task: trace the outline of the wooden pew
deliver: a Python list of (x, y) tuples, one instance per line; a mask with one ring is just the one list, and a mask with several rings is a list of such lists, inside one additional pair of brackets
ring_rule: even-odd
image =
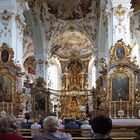
[[(72, 136), (74, 140), (78, 139), (81, 140), (86, 140), (84, 139), (88, 140), (89, 138), (89, 140), (93, 138), (91, 137), (82, 137), (81, 134), (81, 129), (59, 129), (59, 131), (67, 133), (70, 133)], [(28, 139), (32, 139), (32, 131), (34, 130), (28, 129), (20, 129), (20, 132), (23, 137)], [(40, 129), (36, 131), (42, 132), (45, 130), (42, 129)], [(88, 129), (84, 129), (85, 132), (86, 130), (89, 131)]]

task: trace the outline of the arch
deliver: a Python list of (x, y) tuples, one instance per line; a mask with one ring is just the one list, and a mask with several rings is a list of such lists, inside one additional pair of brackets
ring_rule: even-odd
[(91, 41), (88, 36), (84, 33), (77, 30), (72, 31), (70, 30), (66, 30), (62, 32), (61, 33), (61, 34), (57, 32), (54, 37), (50, 40), (48, 48), (48, 55), (49, 53), (53, 55), (54, 54), (55, 54), (60, 57), (63, 58), (67, 59), (73, 55), (77, 55), (81, 58), (86, 58), (92, 55), (93, 51), (93, 46)]
[(89, 79), (88, 81), (89, 85), (88, 83), (89, 86), (89, 90), (90, 89), (94, 86), (95, 87), (96, 76), (96, 72), (95, 61), (95, 57), (96, 56), (92, 57), (89, 63), (88, 70)]
[(57, 90), (61, 88), (60, 78), (59, 74), (60, 76), (62, 72), (61, 73), (61, 68), (60, 63), (58, 59), (53, 57), (53, 59), (52, 57), (49, 61), (47, 72), (47, 79), (46, 77), (47, 81), (47, 86), (48, 88)]

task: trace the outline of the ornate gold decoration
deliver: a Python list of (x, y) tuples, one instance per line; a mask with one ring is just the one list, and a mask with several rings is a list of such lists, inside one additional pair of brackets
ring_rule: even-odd
[(80, 117), (81, 115), (85, 115), (86, 113), (86, 107), (85, 109), (87, 102), (88, 104), (88, 91), (83, 91), (85, 92), (81, 91), (82, 92), (78, 91), (70, 91), (72, 92), (67, 91), (65, 92), (61, 92), (59, 96), (60, 100), (61, 108), (61, 115), (67, 116), (71, 116), (75, 117), (76, 116)]
[(17, 103), (18, 104), (23, 102), (24, 100), (24, 94), (21, 92), (17, 92), (15, 95), (15, 103)]
[(2, 43), (4, 44), (0, 47), (0, 63), (4, 63), (8, 64), (9, 63), (13, 63), (14, 54), (13, 49), (9, 47), (6, 43)]
[(119, 62), (121, 62), (125, 60), (130, 60), (130, 55), (132, 47), (131, 49), (130, 45), (128, 45), (126, 46), (124, 42), (123, 43), (122, 39), (121, 39), (116, 42), (118, 43), (114, 43), (116, 44), (110, 48), (110, 63), (112, 63), (116, 61)]
[(0, 72), (3, 76), (9, 73), (9, 70), (6, 68), (2, 68), (4, 69), (0, 69)]
[(136, 101), (136, 103), (140, 103), (140, 90), (138, 89), (136, 89), (135, 97)]

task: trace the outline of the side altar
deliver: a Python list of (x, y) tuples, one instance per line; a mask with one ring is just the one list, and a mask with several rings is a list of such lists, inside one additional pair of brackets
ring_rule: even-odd
[(0, 110), (1, 114), (2, 112), (8, 115), (14, 115), (16, 116), (20, 114), (21, 108), (21, 104), (23, 100), (23, 95), (21, 90), (22, 90), (20, 83), (21, 83), (21, 75), (22, 77), (21, 69), (19, 66), (15, 65), (13, 60), (14, 56), (14, 52), (13, 52), (12, 48), (10, 48), (6, 43), (2, 43), (4, 44), (0, 47)]
[(100, 76), (98, 80), (97, 78), (96, 85), (97, 83), (96, 89), (93, 89), (93, 97), (95, 108), (94, 114), (105, 114), (109, 116), (114, 119), (118, 119), (123, 118), (128, 119), (126, 118), (132, 119), (140, 117), (140, 92), (138, 84), (139, 84), (138, 80), (139, 76), (139, 70), (134, 60), (132, 60), (130, 55), (131, 53), (131, 48), (129, 45), (125, 45), (123, 41), (122, 40), (118, 40), (116, 44), (110, 48), (110, 59), (109, 64), (106, 64), (105, 61), (102, 61), (102, 69), (100, 72)]

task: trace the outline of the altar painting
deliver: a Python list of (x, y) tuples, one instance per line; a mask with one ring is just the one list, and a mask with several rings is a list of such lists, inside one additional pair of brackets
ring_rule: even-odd
[(0, 75), (0, 102), (4, 102), (2, 101), (7, 102), (12, 102), (12, 80), (8, 75), (4, 76)]
[(112, 101), (128, 101), (129, 99), (129, 79), (128, 75), (127, 75), (124, 73), (117, 73), (113, 75), (112, 78)]

